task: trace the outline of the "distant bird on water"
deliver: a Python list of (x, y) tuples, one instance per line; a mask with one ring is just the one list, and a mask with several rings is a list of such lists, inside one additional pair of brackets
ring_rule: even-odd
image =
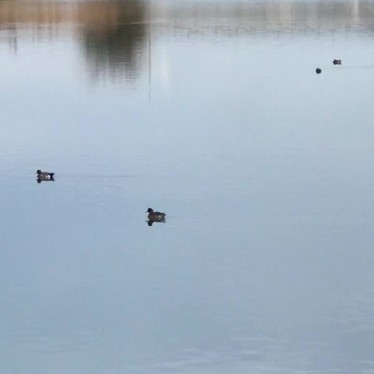
[(317, 74), (319, 74), (323, 71), (319, 68), (317, 68), (316, 71)]
[(342, 63), (342, 61), (340, 60), (334, 59), (333, 62), (334, 65), (341, 65)]
[(43, 181), (54, 181), (54, 177), (55, 173), (48, 172), (44, 172), (40, 170), (37, 170), (36, 175), (37, 173), (37, 182), (40, 183)]
[(153, 226), (151, 225), (155, 222), (158, 222), (165, 223), (165, 221), (166, 213), (155, 211), (151, 208), (147, 208), (149, 209), (145, 212), (148, 213), (148, 220), (147, 222), (149, 226)]

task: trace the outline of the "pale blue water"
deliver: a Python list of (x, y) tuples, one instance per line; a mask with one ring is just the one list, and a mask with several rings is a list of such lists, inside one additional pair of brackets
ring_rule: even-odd
[[(197, 3), (172, 1), (152, 4), (135, 3), (0, 3), (0, 164), (1, 206), (0, 265), (0, 372), (8, 374), (240, 373), (374, 373), (374, 340), (373, 167), (374, 10), (371, 2), (335, 2)], [(147, 227), (145, 210), (149, 207), (168, 213), (166, 223)], [(56, 172), (56, 181), (36, 184), (35, 171), (39, 169)], [(342, 66), (333, 66), (333, 58), (342, 59)]]

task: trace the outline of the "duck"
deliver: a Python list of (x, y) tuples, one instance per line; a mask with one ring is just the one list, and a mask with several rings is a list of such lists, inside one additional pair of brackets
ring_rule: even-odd
[(36, 175), (37, 173), (37, 180), (39, 184), (42, 181), (54, 181), (54, 177), (55, 173), (48, 172), (44, 172), (40, 170), (37, 170)]
[(148, 213), (148, 220), (147, 222), (149, 226), (153, 226), (151, 225), (155, 222), (160, 222), (165, 223), (165, 221), (166, 213), (155, 211), (151, 208), (147, 208), (149, 209), (145, 212)]
[(323, 71), (319, 68), (317, 68), (316, 71), (317, 74), (319, 74)]
[(342, 61), (340, 60), (334, 59), (333, 62), (334, 65), (341, 65), (342, 63)]

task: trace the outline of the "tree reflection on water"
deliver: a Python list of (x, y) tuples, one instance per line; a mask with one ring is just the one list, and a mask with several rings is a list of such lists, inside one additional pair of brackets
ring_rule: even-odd
[(135, 79), (140, 74), (148, 33), (148, 9), (147, 4), (143, 1), (127, 1), (108, 4), (104, 3), (87, 4), (87, 9), (84, 5), (79, 8), (81, 13), (79, 19), (84, 20), (81, 31), (82, 34), (81, 39), (92, 77), (96, 79), (102, 74), (107, 75), (115, 79), (120, 77), (124, 77), (129, 80)]
[(180, 2), (166, 0), (152, 3), (152, 14), (150, 14), (150, 0), (94, 1), (71, 1), (67, 2), (51, 1), (26, 1), (0, 0), (0, 45), (7, 43), (11, 51), (16, 54), (18, 50), (22, 50), (24, 40), (36, 43), (48, 43), (68, 33), (80, 47), (87, 63), (87, 69), (92, 79), (109, 78), (113, 80), (123, 79), (133, 81), (145, 70), (149, 68), (149, 61), (150, 21), (152, 17), (152, 31), (158, 38), (165, 36), (189, 37), (193, 35), (202, 38), (221, 38), (254, 37), (267, 35), (276, 36), (283, 34), (294, 35), (334, 34), (339, 32), (344, 33), (351, 30), (367, 35), (373, 32), (373, 6), (370, 0), (355, 1), (343, 0), (334, 2), (320, 1), (307, 1), (273, 0), (265, 2), (221, 1), (208, 1), (188, 0)]
[[(62, 35), (73, 32), (73, 37), (80, 45), (88, 63), (88, 70), (95, 79), (101, 76), (107, 76), (115, 79), (122, 78), (133, 80), (140, 74), (144, 57), (148, 60), (146, 50), (149, 25), (148, 0), (100, 1), (89, 2), (56, 2), (0, 1), (0, 45), (5, 41), (10, 47), (19, 45), (18, 41), (30, 39), (34, 42), (39, 43), (48, 42), (52, 39), (57, 39)], [(11, 48), (16, 54), (18, 48)]]

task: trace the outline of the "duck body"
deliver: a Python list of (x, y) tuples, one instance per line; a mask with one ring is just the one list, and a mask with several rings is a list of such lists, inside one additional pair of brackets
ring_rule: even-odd
[(148, 214), (148, 220), (147, 222), (149, 226), (153, 226), (151, 225), (155, 222), (160, 222), (165, 223), (165, 221), (166, 213), (155, 211), (151, 208), (148, 208), (147, 212)]
[(48, 172), (44, 172), (40, 170), (37, 170), (36, 175), (37, 173), (37, 180), (39, 184), (42, 181), (54, 181), (54, 177), (55, 173)]

